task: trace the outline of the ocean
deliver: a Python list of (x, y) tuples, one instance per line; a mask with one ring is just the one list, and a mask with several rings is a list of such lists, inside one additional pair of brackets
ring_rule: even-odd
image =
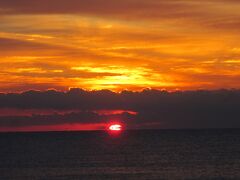
[(139, 180), (144, 179), (148, 180), (155, 179), (227, 179), (240, 179), (240, 129), (210, 129), (206, 130), (134, 130), (124, 131), (120, 134), (110, 134), (104, 131), (74, 132), (53, 132), (31, 133), (0, 133), (0, 180), (56, 180), (74, 179), (79, 180), (90, 179), (135, 179)]

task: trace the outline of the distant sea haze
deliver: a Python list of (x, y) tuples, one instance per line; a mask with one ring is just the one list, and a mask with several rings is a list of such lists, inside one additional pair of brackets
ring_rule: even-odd
[(124, 91), (120, 93), (116, 93), (108, 90), (94, 91), (87, 91), (75, 88), (66, 92), (62, 92), (53, 90), (43, 91), (29, 91), (21, 93), (14, 93), (0, 94), (0, 131), (48, 131), (81, 130), (103, 130), (110, 122), (114, 121), (125, 124), (126, 129), (183, 129), (220, 128), (240, 128), (240, 90), (219, 90), (209, 91), (205, 90), (193, 91), (181, 91), (171, 92), (147, 89), (140, 92)]

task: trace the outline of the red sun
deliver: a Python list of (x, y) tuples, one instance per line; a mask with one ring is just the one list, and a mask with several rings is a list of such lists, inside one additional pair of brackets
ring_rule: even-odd
[(113, 131), (111, 132), (115, 131), (115, 132), (123, 130), (122, 129), (122, 125), (120, 124), (111, 124), (108, 128), (108, 130)]

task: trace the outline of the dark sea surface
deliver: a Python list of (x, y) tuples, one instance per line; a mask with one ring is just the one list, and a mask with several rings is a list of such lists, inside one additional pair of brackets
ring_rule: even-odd
[(240, 179), (240, 129), (229, 130), (148, 130), (126, 131), (119, 135), (111, 135), (104, 131), (88, 132), (61, 132), (39, 133), (4, 133), (0, 134), (0, 179), (5, 180), (14, 179), (29, 180), (41, 179), (45, 180), (52, 179), (56, 180), (69, 179), (136, 179), (147, 179), (145, 180), (157, 179)]

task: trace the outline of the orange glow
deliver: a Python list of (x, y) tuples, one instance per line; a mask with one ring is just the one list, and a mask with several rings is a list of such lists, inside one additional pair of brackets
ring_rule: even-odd
[(88, 124), (69, 124), (51, 125), (41, 125), (33, 126), (15, 127), (0, 127), (0, 132), (30, 132), (47, 131), (91, 131), (102, 130), (107, 125), (104, 123), (98, 123), (92, 124), (94, 123), (90, 123)]
[[(43, 5), (30, 2), (28, 12), (21, 12), (15, 9), (21, 8), (11, 3), (6, 3), (1, 6), (0, 49), (0, 92), (26, 91), (30, 89), (45, 90), (51, 88), (59, 90), (66, 90), (70, 87), (76, 87), (91, 90), (109, 89), (118, 92), (127, 89), (137, 91), (147, 88), (174, 90), (232, 88), (240, 88), (239, 80), (240, 74), (240, 36), (238, 31), (240, 15), (238, 11), (240, 4), (236, 1), (216, 1), (209, 3), (205, 1), (197, 2), (192, 0), (188, 1), (172, 2), (155, 0), (155, 1), (142, 0), (136, 3), (127, 0), (117, 2), (118, 6), (110, 1), (104, 1), (103, 6), (108, 8), (95, 7), (94, 2), (88, 7), (81, 1), (70, 1), (74, 4), (62, 8), (50, 3), (51, 11)], [(31, 12), (30, 8), (36, 8), (37, 13)], [(15, 7), (5, 7), (6, 4), (10, 4)], [(66, 8), (74, 7), (74, 11)], [(91, 7), (96, 10), (91, 11)], [(9, 10), (13, 13), (8, 14)]]

